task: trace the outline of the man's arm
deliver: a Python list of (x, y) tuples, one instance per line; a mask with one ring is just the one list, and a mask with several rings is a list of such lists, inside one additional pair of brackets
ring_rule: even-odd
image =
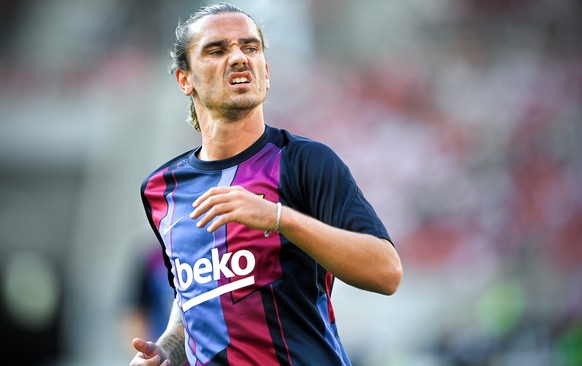
[(171, 361), (171, 365), (182, 365), (187, 359), (185, 349), (185, 337), (180, 308), (176, 301), (174, 301), (170, 315), (167, 328), (156, 342), (163, 349), (166, 354), (167, 358)]
[(136, 337), (132, 342), (133, 346), (138, 352), (130, 363), (130, 366), (144, 365), (144, 360), (151, 360), (155, 358), (159, 361), (158, 365), (163, 365), (178, 366), (184, 364), (187, 360), (185, 349), (185, 340), (184, 327), (182, 321), (180, 309), (175, 300), (170, 314), (167, 328), (155, 343), (146, 341)]
[[(403, 273), (400, 259), (394, 247), (389, 241), (366, 234), (353, 232), (333, 227), (299, 212), (289, 207), (282, 207), (279, 228), (279, 232), (321, 264), (338, 278), (351, 285), (366, 290), (391, 295), (398, 289)], [(194, 210), (189, 217), (200, 220), (196, 224), (201, 227), (208, 225), (207, 230), (211, 232), (229, 222), (237, 222), (259, 230), (272, 230), (276, 225), (277, 207), (275, 203), (262, 199), (240, 187), (226, 187), (212, 188), (193, 203)]]
[(282, 207), (279, 229), (279, 232), (321, 264), (325, 268), (346, 283), (365, 290), (391, 295), (396, 291), (400, 284), (403, 272), (399, 256), (392, 244), (388, 240), (375, 237), (371, 235), (353, 232), (333, 227), (299, 212), (289, 207)]

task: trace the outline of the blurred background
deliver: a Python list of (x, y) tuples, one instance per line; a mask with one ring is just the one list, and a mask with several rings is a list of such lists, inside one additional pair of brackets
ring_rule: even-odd
[[(377, 209), (392, 236), (404, 264), (405, 275), (399, 291), (389, 298), (335, 283), (334, 304), (341, 337), (355, 366), (422, 365), (582, 365), (582, 2), (574, 0), (398, 0), (388, 1), (310, 0), (234, 1), (261, 23), (268, 42), (271, 88), (265, 108), (267, 123), (326, 142), (347, 162), (367, 197)], [(168, 54), (176, 24), (207, 1), (91, 0), (2, 0), (0, 4), (0, 320), (3, 352), (30, 366), (78, 366), (127, 365), (133, 356), (130, 338), (148, 331), (147, 304), (140, 273), (155, 267), (156, 259), (147, 257), (156, 244), (141, 205), (139, 186), (147, 174), (166, 160), (199, 144), (199, 135), (186, 122), (187, 102), (168, 71)]]

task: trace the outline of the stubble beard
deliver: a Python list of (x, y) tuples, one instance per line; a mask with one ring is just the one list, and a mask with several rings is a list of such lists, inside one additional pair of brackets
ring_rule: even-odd
[(240, 120), (249, 114), (263, 103), (266, 98), (266, 92), (262, 90), (258, 96), (247, 96), (245, 92), (242, 91), (230, 100), (229, 101), (223, 100), (222, 103), (218, 103), (217, 112), (225, 119), (231, 121)]

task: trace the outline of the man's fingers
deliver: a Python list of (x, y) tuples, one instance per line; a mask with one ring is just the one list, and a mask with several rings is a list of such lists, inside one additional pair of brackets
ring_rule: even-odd
[(197, 207), (203, 202), (211, 196), (227, 193), (232, 190), (233, 190), (234, 186), (230, 187), (213, 187), (211, 188), (199, 197), (193, 202), (192, 206), (196, 208)]
[[(252, 213), (252, 205), (256, 205), (256, 201), (252, 200), (259, 200), (258, 196), (250, 192), (239, 186), (234, 186), (230, 187), (215, 187), (210, 189), (192, 203), (194, 210), (190, 212), (189, 217), (194, 220), (199, 220), (195, 223), (198, 228), (202, 228), (209, 225), (206, 229), (210, 232), (214, 231), (219, 227), (229, 222), (236, 222), (241, 223), (250, 227), (257, 227), (257, 222), (253, 217), (258, 215)], [(250, 209), (251, 216), (248, 215)]]
[[(205, 212), (200, 213), (198, 209), (195, 209), (189, 216), (194, 219), (200, 218), (196, 224), (196, 226), (200, 228), (204, 227), (210, 223), (214, 220), (216, 221), (212, 223), (214, 227), (218, 227), (228, 222), (227, 218), (229, 213), (231, 213), (236, 207), (229, 203), (222, 203), (211, 207)], [(207, 228), (210, 231), (214, 231), (213, 229)], [(222, 217), (223, 215), (227, 215), (227, 217)], [(205, 215), (201, 217), (201, 215)]]
[(142, 339), (138, 338), (133, 338), (132, 343), (133, 347), (138, 351), (143, 353), (143, 354), (148, 356), (152, 356), (155, 351), (157, 350), (157, 346), (152, 342), (148, 342)]
[(191, 205), (195, 208), (190, 215), (191, 219), (195, 219), (199, 217), (204, 214), (209, 214), (207, 213), (218, 205), (228, 200), (227, 196), (221, 195), (212, 195), (214, 196), (209, 196), (202, 200), (201, 201), (202, 196)]
[(227, 186), (223, 187), (213, 187), (211, 188), (195, 200), (192, 204), (193, 207), (196, 208), (199, 206), (205, 201), (213, 196), (217, 196), (239, 192), (240, 193), (249, 193), (243, 187), (239, 186)]

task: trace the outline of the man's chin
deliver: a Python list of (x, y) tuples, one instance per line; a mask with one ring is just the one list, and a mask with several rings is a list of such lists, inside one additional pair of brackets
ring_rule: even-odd
[(252, 103), (248, 103), (238, 103), (232, 104), (226, 107), (222, 111), (222, 113), (226, 119), (231, 120), (239, 120), (245, 117), (262, 105), (262, 102), (256, 102)]

